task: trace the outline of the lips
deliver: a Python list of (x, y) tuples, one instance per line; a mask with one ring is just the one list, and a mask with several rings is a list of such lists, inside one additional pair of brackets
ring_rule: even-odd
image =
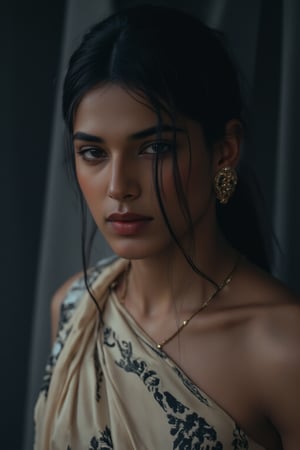
[(114, 222), (112, 221), (124, 222), (139, 221), (148, 220), (152, 220), (152, 218), (150, 217), (137, 214), (133, 213), (114, 213), (110, 215), (109, 215), (107, 219), (107, 221)]
[(153, 219), (151, 217), (133, 213), (125, 212), (127, 213), (114, 213), (108, 216), (106, 220), (112, 229), (116, 234), (126, 236), (135, 235), (141, 233)]

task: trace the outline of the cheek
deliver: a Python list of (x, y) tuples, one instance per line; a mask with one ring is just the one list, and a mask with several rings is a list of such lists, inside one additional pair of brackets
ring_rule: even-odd
[(165, 199), (166, 203), (170, 203), (174, 205), (178, 202), (178, 196), (177, 191), (180, 186), (184, 195), (188, 198), (191, 192), (191, 187), (195, 185), (195, 181), (199, 183), (199, 172), (195, 176), (193, 172), (195, 172), (192, 168), (188, 157), (185, 157), (178, 160), (178, 168), (174, 167), (171, 160), (165, 161), (165, 164), (163, 164), (161, 172), (162, 174), (162, 183), (161, 190)]
[(164, 170), (162, 173), (162, 181), (160, 184), (160, 188), (162, 196), (165, 200), (166, 203), (168, 204), (173, 197), (174, 200), (174, 195), (176, 191), (174, 180), (174, 175), (172, 171), (173, 170)]
[(98, 173), (93, 173), (90, 169), (88, 170), (84, 167), (77, 163), (76, 168), (76, 174), (78, 183), (81, 191), (87, 203), (92, 210), (93, 208), (93, 204), (95, 199), (99, 199), (99, 194), (104, 190), (103, 181), (103, 176), (102, 180)]
[[(211, 166), (208, 159), (202, 158), (199, 162), (199, 158), (193, 158), (191, 165), (187, 158), (183, 161), (179, 161), (179, 173), (182, 192), (185, 198), (192, 215), (197, 214), (207, 207), (207, 203), (211, 201), (211, 195), (213, 191), (213, 182), (211, 172)], [(166, 211), (170, 216), (174, 215), (176, 221), (185, 221), (180, 198), (180, 189), (178, 195), (176, 187), (177, 183), (171, 163), (169, 166), (164, 167), (163, 174), (162, 192), (163, 196), (164, 204)]]

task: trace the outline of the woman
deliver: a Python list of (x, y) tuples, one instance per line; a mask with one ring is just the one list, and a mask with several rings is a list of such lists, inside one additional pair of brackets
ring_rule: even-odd
[[(269, 263), (258, 223), (253, 223), (253, 209), (236, 175), (242, 135), (242, 103), (236, 72), (218, 34), (184, 13), (161, 7), (142, 6), (121, 12), (92, 28), (71, 58), (64, 86), (63, 110), (68, 132), (70, 157), (81, 197), (84, 218), (86, 202), (96, 224), (118, 258), (101, 262), (87, 272), (84, 255), (84, 276), (77, 276), (61, 288), (54, 299), (54, 328), (56, 333), (57, 312), (62, 302), (59, 328), (36, 409), (36, 449), (216, 449), (298, 449), (300, 440), (299, 387), (300, 363), (300, 312), (296, 297), (267, 273)], [(241, 230), (235, 223), (245, 210), (250, 213), (244, 222), (249, 228)]]

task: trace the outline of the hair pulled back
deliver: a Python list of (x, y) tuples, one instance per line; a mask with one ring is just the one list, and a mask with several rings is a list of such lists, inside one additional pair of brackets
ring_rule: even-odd
[[(201, 124), (208, 147), (224, 136), (226, 122), (232, 119), (242, 120), (243, 107), (237, 71), (222, 42), (222, 34), (208, 27), (187, 13), (166, 7), (144, 5), (120, 11), (92, 27), (85, 35), (81, 43), (70, 59), (69, 66), (65, 77), (63, 95), (63, 115), (66, 123), (69, 140), (69, 155), (74, 170), (74, 154), (71, 143), (74, 114), (79, 103), (85, 94), (93, 88), (108, 83), (115, 83), (145, 99), (153, 108), (160, 121), (160, 112), (164, 109), (173, 119), (176, 111)], [(269, 269), (269, 265), (265, 242), (254, 203), (244, 180), (240, 180), (237, 190), (228, 206), (217, 207), (217, 216), (221, 227), (226, 237), (234, 246), (251, 260), (265, 269)], [(174, 239), (176, 238), (164, 210), (164, 206), (161, 198), (156, 174), (155, 181), (159, 202), (167, 224)], [(183, 204), (185, 215), (189, 219), (189, 211), (179, 188), (179, 199)], [(174, 164), (175, 182), (178, 171), (174, 154)], [(82, 209), (84, 203), (81, 195)]]

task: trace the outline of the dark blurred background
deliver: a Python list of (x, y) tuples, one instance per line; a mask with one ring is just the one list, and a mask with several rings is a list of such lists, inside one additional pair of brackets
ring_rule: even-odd
[[(244, 88), (249, 110), (248, 119), (248, 142), (245, 148), (248, 159), (257, 172), (266, 200), (266, 210), (283, 250), (276, 264), (276, 274), (300, 294), (298, 262), (300, 243), (298, 232), (300, 228), (298, 170), (300, 162), (298, 146), (300, 87), (299, 35), (300, 3), (296, 0), (274, 0), (270, 2), (259, 0), (186, 0), (183, 6), (181, 1), (54, 0), (44, 2), (15, 0), (1, 4), (1, 109), (1, 156), (0, 163), (1, 177), (2, 219), (0, 223), (0, 234), (2, 255), (1, 282), (1, 300), (2, 312), (0, 341), (1, 349), (1, 422), (0, 449), (28, 450), (32, 449), (32, 411), (50, 346), (49, 327), (49, 306), (52, 294), (64, 279), (80, 269), (78, 204), (65, 174), (63, 151), (63, 127), (60, 109), (61, 85), (67, 59), (72, 49), (78, 44), (81, 34), (89, 25), (120, 8), (141, 3), (164, 4), (184, 9), (200, 17), (204, 22), (225, 32), (235, 58), (244, 78)], [(94, 252), (95, 259), (108, 252), (99, 236)]]
[(2, 215), (0, 223), (1, 255), (1, 320), (0, 333), (1, 359), (1, 389), (0, 448), (4, 450), (21, 450), (25, 407), (27, 378), (39, 249), (40, 244), (51, 136), (54, 103), (61, 49), (65, 9), (65, 2), (61, 0), (54, 0), (43, 2), (30, 0), (25, 2), (17, 0), (13, 2), (1, 2), (1, 23), (0, 30), (1, 66), (0, 77), (1, 95), (0, 112), (1, 116), (0, 167), (0, 176)]

